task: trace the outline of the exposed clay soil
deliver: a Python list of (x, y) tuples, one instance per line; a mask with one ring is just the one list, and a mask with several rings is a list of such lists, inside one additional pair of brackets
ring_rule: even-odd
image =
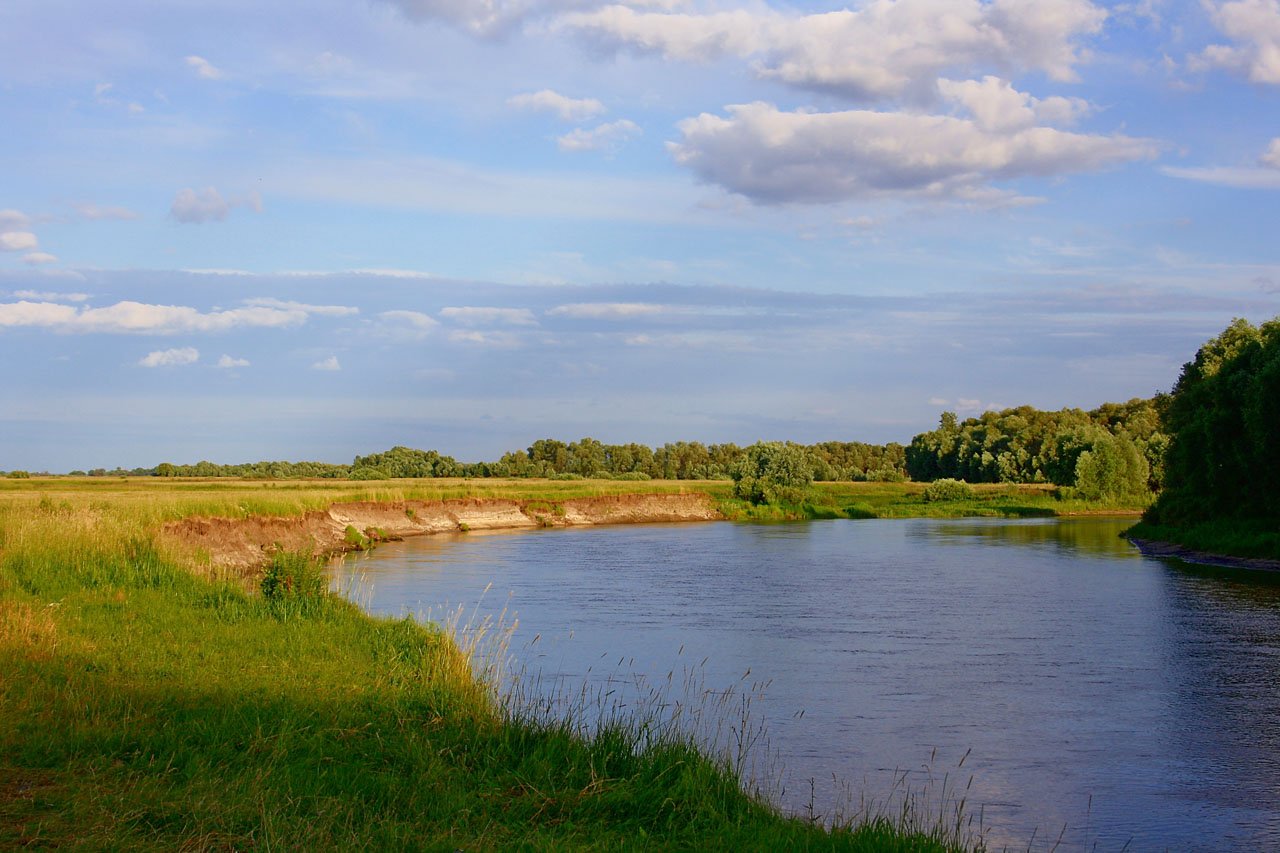
[(213, 568), (234, 570), (247, 574), (265, 564), (276, 550), (308, 551), (319, 556), (352, 550), (346, 536), (349, 525), (373, 539), (399, 539), (409, 536), (448, 532), (655, 522), (709, 521), (723, 519), (707, 496), (698, 494), (610, 495), (557, 501), (520, 501), (493, 499), (342, 503), (297, 517), (253, 517), (237, 519), (193, 517), (169, 523), (162, 529), (165, 537), (186, 548), (208, 554)]

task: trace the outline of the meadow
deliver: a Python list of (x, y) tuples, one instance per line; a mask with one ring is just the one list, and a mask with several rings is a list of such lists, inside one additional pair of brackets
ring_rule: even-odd
[[(732, 756), (707, 753), (680, 727), (625, 715), (601, 719), (529, 718), (507, 703), (456, 636), (438, 626), (373, 618), (308, 578), (320, 570), (300, 555), (281, 554), (267, 571), (288, 584), (224, 577), (165, 544), (155, 533), (162, 522), (193, 516), (293, 515), (340, 501), (494, 497), (544, 501), (625, 492), (708, 491), (740, 518), (726, 483), (579, 481), (429, 481), (365, 483), (36, 478), (0, 482), (0, 847), (55, 846), (90, 849), (681, 849), (952, 850), (975, 846), (958, 815), (868, 814), (836, 824), (782, 815), (739, 773)], [(823, 484), (812, 503), (774, 516), (933, 513), (1047, 514), (1068, 507), (1042, 489), (984, 489), (961, 506), (924, 505), (911, 484)]]

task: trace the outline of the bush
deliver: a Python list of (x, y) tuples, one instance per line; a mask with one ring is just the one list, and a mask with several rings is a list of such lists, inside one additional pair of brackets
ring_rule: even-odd
[(974, 495), (974, 491), (971, 485), (964, 481), (951, 478), (944, 478), (933, 481), (925, 489), (923, 495), (926, 502), (955, 501), (971, 499)]
[(633, 471), (615, 475), (614, 479), (621, 481), (646, 481), (651, 480), (651, 476), (647, 473), (640, 471)]
[(322, 570), (320, 561), (305, 552), (278, 552), (273, 557), (260, 582), (260, 589), (265, 599), (273, 600), (300, 599), (318, 599), (327, 592), (327, 580)]
[(794, 504), (802, 502), (807, 496), (813, 477), (813, 463), (802, 446), (778, 442), (759, 442), (747, 449), (746, 453), (733, 465), (730, 475), (734, 482), (734, 495), (755, 504)]
[(24, 470), (12, 470), (6, 476), (10, 479), (30, 479), (30, 473)]

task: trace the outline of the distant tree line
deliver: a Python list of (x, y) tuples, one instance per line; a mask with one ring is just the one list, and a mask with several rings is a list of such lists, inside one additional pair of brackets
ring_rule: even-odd
[(1169, 440), (1161, 425), (1162, 399), (1134, 399), (1124, 403), (1108, 403), (1091, 411), (1072, 409), (1045, 412), (1025, 405), (959, 421), (953, 412), (943, 412), (938, 429), (915, 436), (906, 450), (906, 472), (915, 481), (932, 481), (945, 478), (974, 483), (1048, 483), (1076, 488), (1086, 498), (1123, 497), (1159, 491), (1163, 483), (1165, 453)]
[[(383, 479), (461, 477), (653, 479), (729, 479), (749, 450), (732, 443), (706, 445), (700, 442), (675, 442), (656, 448), (634, 443), (609, 445), (589, 437), (568, 443), (550, 438), (536, 440), (527, 450), (508, 452), (495, 462), (464, 463), (436, 451), (397, 446), (383, 452), (356, 457), (350, 465), (316, 462), (265, 462), (225, 465), (204, 461), (191, 465), (164, 462), (152, 469), (115, 470), (95, 469), (88, 476), (232, 477), (274, 479), (313, 478)], [(900, 481), (906, 479), (904, 446), (894, 443), (884, 445), (832, 441), (813, 445), (785, 444), (801, 453), (811, 481)]]
[[(910, 445), (831, 441), (808, 445), (772, 442), (742, 447), (732, 443), (674, 442), (654, 448), (638, 443), (610, 444), (588, 437), (570, 443), (547, 437), (491, 462), (465, 463), (436, 451), (397, 446), (383, 452), (356, 457), (351, 464), (276, 461), (226, 465), (203, 461), (190, 466), (164, 462), (152, 469), (89, 470), (89, 476), (232, 477), (268, 479), (331, 478), (374, 480), (408, 478), (472, 477), (735, 480), (739, 490), (754, 497), (761, 470), (786, 459), (787, 477), (794, 481), (933, 481), (943, 479), (974, 483), (1049, 483), (1072, 488), (1085, 498), (1128, 497), (1158, 492), (1163, 485), (1168, 432), (1161, 423), (1171, 399), (1160, 396), (1103, 405), (1091, 411), (1072, 409), (1043, 411), (1027, 406), (991, 412), (961, 421), (954, 412), (943, 412), (937, 429), (915, 436)], [(756, 452), (764, 444), (768, 445), (767, 461)]]
[(1173, 527), (1188, 527), (1207, 522), (1240, 521), (1258, 524), (1274, 538), (1280, 530), (1280, 317), (1255, 327), (1241, 318), (1200, 348), (1194, 360), (1186, 364), (1164, 407), (1164, 425), (1170, 437), (1165, 463), (1166, 487), (1144, 520)]

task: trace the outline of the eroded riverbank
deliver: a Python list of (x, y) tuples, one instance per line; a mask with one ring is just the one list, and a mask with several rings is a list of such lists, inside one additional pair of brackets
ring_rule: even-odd
[(376, 539), (400, 539), (411, 536), (472, 531), (666, 522), (715, 521), (724, 518), (708, 495), (696, 494), (632, 494), (546, 500), (486, 499), (371, 501), (336, 503), (325, 510), (315, 510), (296, 517), (251, 516), (246, 518), (190, 517), (164, 524), (163, 536), (179, 545), (207, 553), (213, 568), (246, 572), (262, 567), (276, 550), (309, 551), (319, 557), (356, 549), (348, 533), (349, 528)]

